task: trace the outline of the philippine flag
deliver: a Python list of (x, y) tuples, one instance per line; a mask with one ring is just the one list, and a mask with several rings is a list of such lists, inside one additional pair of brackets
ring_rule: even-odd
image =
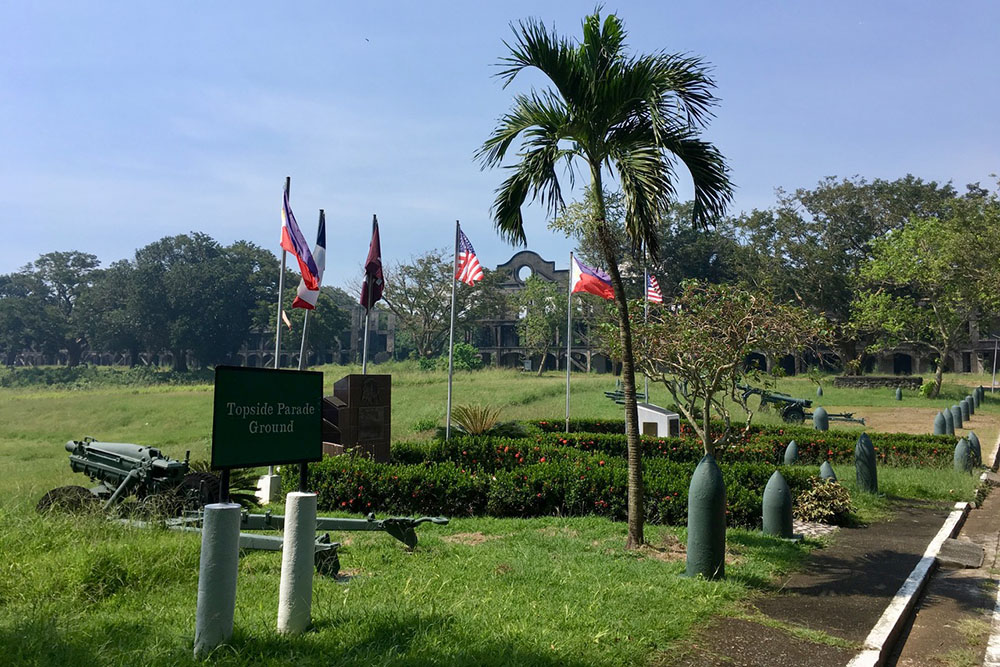
[[(325, 214), (321, 209), (316, 244), (313, 251), (313, 258), (317, 267), (317, 288), (321, 285), (323, 273), (325, 268)], [(300, 280), (296, 297), (292, 304), (293, 308), (315, 309), (320, 289), (310, 290), (304, 280)]]
[(651, 274), (649, 274), (647, 280), (647, 298), (649, 302), (662, 303), (663, 299), (662, 293), (655, 277)]
[(609, 274), (601, 270), (592, 268), (579, 262), (576, 258), (572, 256), (571, 278), (572, 292), (587, 292), (601, 297), (605, 299), (614, 299), (614, 293)]
[(306, 241), (300, 230), (290, 207), (288, 188), (284, 192), (281, 215), (282, 219), (281, 247), (295, 256), (298, 262), (303, 281), (310, 290), (319, 290), (318, 270), (314, 259)]

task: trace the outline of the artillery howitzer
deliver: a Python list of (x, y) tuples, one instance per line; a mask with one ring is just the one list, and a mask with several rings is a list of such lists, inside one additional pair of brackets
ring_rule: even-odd
[(180, 461), (166, 456), (157, 448), (125, 443), (98, 442), (89, 436), (80, 441), (68, 441), (64, 447), (70, 454), (70, 466), (73, 471), (85, 474), (98, 484), (90, 489), (79, 486), (65, 486), (54, 489), (45, 494), (36, 506), (39, 512), (57, 506), (64, 506), (69, 509), (81, 509), (102, 499), (105, 510), (129, 495), (144, 499), (155, 496), (166, 500), (178, 513), (181, 509), (201, 506), (218, 498), (219, 480), (209, 472), (190, 472), (189, 451), (184, 460)]
[[(203, 521), (203, 506), (220, 499), (220, 480), (209, 472), (190, 472), (189, 451), (183, 461), (167, 457), (157, 448), (124, 443), (105, 443), (86, 436), (82, 441), (66, 442), (71, 470), (88, 475), (98, 485), (90, 489), (80, 486), (64, 486), (51, 490), (42, 497), (37, 506), (39, 512), (57, 508), (71, 511), (95, 509), (101, 500), (105, 511), (130, 494), (142, 500), (160, 498), (164, 503), (153, 508), (174, 516), (158, 522), (129, 519), (121, 519), (126, 524), (142, 527), (162, 525), (174, 530), (200, 532)], [(377, 520), (373, 513), (364, 519), (317, 517), (316, 530), (351, 531), (383, 531), (400, 541), (411, 551), (417, 546), (416, 526), (422, 523), (447, 524), (449, 519), (441, 517), (395, 517)], [(239, 543), (242, 549), (281, 551), (284, 537), (243, 531), (283, 530), (285, 517), (269, 513), (255, 514), (242, 511)], [(335, 576), (339, 570), (338, 543), (331, 541), (328, 533), (315, 540), (315, 564), (320, 573)]]
[[(801, 424), (805, 419), (813, 416), (811, 412), (806, 412), (806, 408), (811, 408), (812, 403), (810, 399), (797, 398), (781, 393), (768, 391), (760, 388), (743, 385), (736, 385), (743, 392), (742, 396), (744, 404), (751, 395), (760, 395), (762, 410), (773, 404), (779, 409), (783, 421), (788, 423)], [(827, 417), (832, 421), (841, 421), (865, 424), (864, 418), (854, 418), (852, 413), (828, 413)]]
[[(383, 531), (403, 543), (410, 552), (417, 546), (415, 527), (423, 523), (432, 523), (438, 525), (447, 525), (450, 520), (444, 517), (392, 517), (380, 520), (370, 513), (365, 519), (330, 517), (316, 517), (316, 531)], [(241, 515), (241, 529), (239, 544), (241, 549), (280, 551), (283, 545), (283, 537), (279, 535), (267, 535), (242, 531), (284, 530), (284, 516), (270, 513), (252, 514), (245, 511)], [(338, 551), (340, 543), (331, 541), (327, 532), (316, 539), (314, 560), (317, 571), (327, 576), (336, 576), (340, 567)], [(174, 530), (200, 532), (203, 524), (203, 511), (187, 512), (184, 517), (166, 520), (167, 527)], [(142, 522), (129, 522), (135, 525), (147, 525)]]

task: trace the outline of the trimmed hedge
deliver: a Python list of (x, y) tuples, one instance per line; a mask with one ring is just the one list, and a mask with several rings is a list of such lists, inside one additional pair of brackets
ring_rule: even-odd
[[(781, 463), (784, 449), (791, 440), (796, 440), (799, 450), (799, 463), (818, 465), (828, 458), (834, 463), (852, 463), (855, 443), (860, 434), (855, 431), (834, 430), (823, 432), (808, 427), (789, 425), (773, 426), (752, 425), (748, 435), (739, 437), (717, 453), (719, 461), (735, 461)], [(877, 433), (870, 433), (879, 463), (892, 466), (914, 465), (940, 467), (951, 466), (955, 440), (953, 436)], [(614, 456), (626, 456), (626, 442), (623, 420), (576, 420), (579, 427), (591, 426), (598, 430), (590, 432), (575, 431), (571, 421), (571, 433), (567, 434), (560, 429), (547, 431), (537, 441), (574, 446), (586, 450), (600, 450)], [(678, 461), (697, 461), (701, 458), (702, 447), (688, 425), (682, 421), (680, 438), (642, 437), (644, 456), (656, 456)], [(542, 428), (555, 422), (529, 422)]]
[[(428, 446), (428, 455), (447, 457), (415, 463), (378, 464), (369, 460), (345, 456), (328, 458), (309, 466), (309, 488), (317, 492), (320, 509), (419, 515), (522, 517), (598, 515), (624, 521), (627, 515), (627, 462), (622, 458), (565, 447), (536, 445), (516, 451), (494, 440), (478, 449)], [(694, 464), (652, 458), (644, 466), (646, 520), (654, 524), (686, 524), (688, 487)], [(767, 464), (725, 463), (721, 466), (727, 487), (729, 524), (753, 528), (759, 525), (763, 490), (775, 467)], [(813, 471), (800, 467), (781, 467), (794, 496), (809, 488)], [(297, 483), (297, 468), (291, 466), (283, 468), (285, 487), (294, 488)], [(400, 448), (412, 457), (416, 446), (406, 445)], [(454, 457), (463, 457), (467, 463), (453, 461)]]

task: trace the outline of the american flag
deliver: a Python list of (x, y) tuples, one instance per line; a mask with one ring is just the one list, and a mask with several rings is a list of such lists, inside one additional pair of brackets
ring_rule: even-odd
[(657, 279), (650, 273), (647, 278), (647, 297), (648, 301), (656, 303), (663, 303), (663, 297)]
[(471, 286), (476, 282), (484, 278), (484, 273), (476, 256), (474, 249), (466, 235), (459, 229), (459, 247), (457, 272), (455, 278)]

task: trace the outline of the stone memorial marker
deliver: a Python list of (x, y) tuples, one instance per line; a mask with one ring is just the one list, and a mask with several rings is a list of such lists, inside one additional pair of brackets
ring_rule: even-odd
[(389, 461), (391, 429), (391, 375), (371, 375), (351, 374), (339, 379), (334, 386), (334, 397), (344, 404), (338, 409), (338, 426), (340, 433), (340, 444), (347, 449), (353, 449), (376, 461), (385, 463)]

